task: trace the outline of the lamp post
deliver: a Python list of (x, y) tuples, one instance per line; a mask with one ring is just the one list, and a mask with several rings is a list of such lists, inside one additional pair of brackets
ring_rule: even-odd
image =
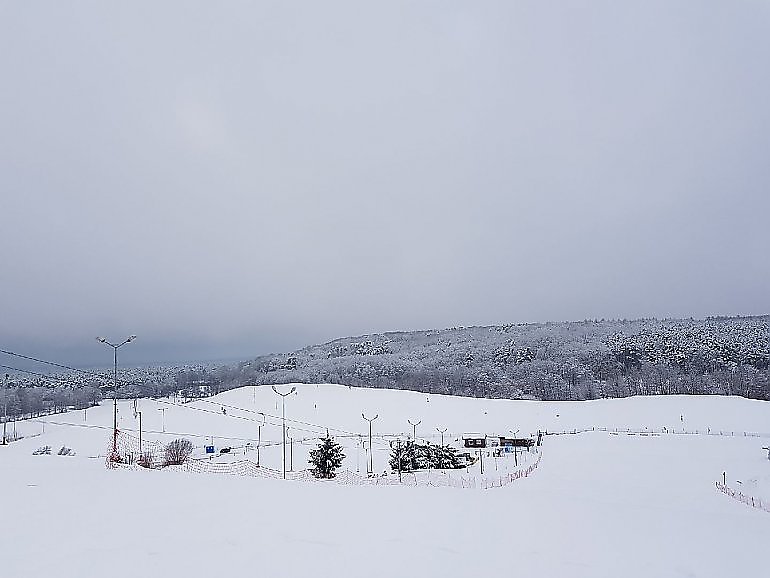
[[(515, 467), (518, 467), (518, 446), (514, 445), (514, 451)], [(513, 430), (509, 430), (509, 431), (515, 438), (516, 434), (521, 430), (518, 429), (514, 432)], [(518, 442), (514, 441), (514, 444)]]
[(275, 386), (272, 386), (272, 390), (278, 395), (282, 398), (282, 451), (283, 457), (282, 461), (283, 469), (283, 479), (286, 479), (286, 436), (285, 413), (285, 398), (290, 395), (296, 391), (296, 387), (292, 387), (292, 389), (287, 393), (282, 393), (277, 390)]
[(160, 408), (157, 410), (162, 412), (162, 432), (165, 433), (165, 412), (167, 408)]
[(408, 419), (408, 423), (413, 426), (413, 443), (417, 444), (416, 443), (416, 427), (421, 424), (421, 420), (417, 421), (416, 423), (412, 423), (412, 421)]
[(371, 419), (367, 418), (363, 412), (361, 417), (368, 422), (369, 426), (369, 458), (370, 456), (369, 464), (368, 473), (373, 473), (373, 462), (372, 439), (372, 422), (378, 418), (378, 413)]
[(136, 339), (137, 335), (131, 335), (122, 342), (118, 344), (113, 344), (103, 337), (96, 337), (97, 341), (113, 348), (114, 352), (114, 376), (113, 399), (114, 403), (113, 428), (113, 453), (111, 457), (113, 460), (117, 458), (117, 433), (118, 435), (117, 425), (117, 350), (124, 345)]
[(441, 437), (441, 445), (443, 448), (444, 444), (444, 434), (447, 430), (448, 428), (441, 429), (437, 427), (436, 428), (439, 433), (440, 433)]

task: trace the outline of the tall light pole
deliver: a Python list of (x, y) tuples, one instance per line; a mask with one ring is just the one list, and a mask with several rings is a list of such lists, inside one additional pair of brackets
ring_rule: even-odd
[(443, 448), (444, 444), (444, 434), (447, 430), (448, 428), (441, 429), (437, 427), (436, 426), (437, 431), (439, 431), (441, 435), (441, 445)]
[[(518, 467), (518, 446), (514, 445), (514, 456), (515, 464), (514, 462), (515, 467)], [(518, 429), (514, 432), (513, 430), (509, 430), (509, 431), (514, 437), (515, 439), (516, 434), (521, 430), (519, 429)], [(514, 444), (516, 444), (517, 443), (514, 439)]]
[(368, 422), (369, 426), (369, 450), (370, 460), (369, 464), (368, 473), (373, 473), (373, 462), (372, 439), (372, 422), (378, 418), (378, 413), (371, 419), (367, 418), (363, 412), (361, 417)]
[(165, 433), (165, 412), (167, 408), (160, 408), (157, 410), (162, 412), (162, 432)]
[(421, 420), (417, 421), (416, 423), (412, 423), (412, 421), (408, 419), (408, 423), (413, 426), (413, 441), (416, 445), (416, 427), (421, 424)]
[(287, 393), (282, 393), (277, 390), (275, 386), (272, 386), (272, 390), (278, 395), (282, 398), (282, 449), (283, 457), (282, 461), (283, 469), (283, 479), (286, 479), (286, 436), (285, 413), (285, 398), (290, 395), (296, 391), (296, 387), (292, 387), (292, 389)]
[(114, 352), (114, 385), (113, 390), (114, 412), (113, 420), (114, 424), (113, 429), (113, 453), (111, 457), (114, 461), (118, 457), (117, 452), (117, 434), (118, 436), (117, 424), (117, 350), (124, 345), (136, 339), (137, 335), (131, 335), (122, 342), (118, 344), (113, 344), (103, 337), (96, 337), (97, 341), (113, 348)]

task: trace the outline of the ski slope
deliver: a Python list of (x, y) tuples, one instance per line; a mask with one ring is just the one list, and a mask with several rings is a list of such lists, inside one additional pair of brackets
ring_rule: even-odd
[[(752, 494), (770, 499), (770, 461), (765, 450), (770, 437), (745, 437), (741, 433), (770, 431), (770, 404), (738, 398), (675, 396), (563, 403), (473, 399), (327, 385), (300, 385), (285, 402), (295, 470), (306, 467), (306, 454), (326, 427), (346, 448), (345, 468), (366, 472), (367, 455), (358, 435), (369, 433), (361, 414), (380, 416), (373, 422), (374, 472), (385, 470), (391, 438), (413, 433), (407, 420), (418, 421), (417, 438), (439, 441), (437, 428), (448, 428), (444, 440), (452, 442), (465, 432), (505, 435), (593, 428), (722, 432), (729, 435), (628, 435), (597, 431), (544, 437), (542, 462), (533, 475), (502, 488), (486, 490), (400, 486), (374, 487), (272, 480), (235, 476), (104, 468), (104, 458), (111, 439), (112, 404), (16, 425), (29, 437), (0, 449), (0, 486), (3, 490), (4, 540), (0, 541), (0, 560), (6, 575), (43, 577), (267, 575), (272, 576), (549, 576), (610, 577), (691, 576), (768, 576), (766, 549), (770, 539), (770, 514), (741, 504), (716, 490), (713, 483), (726, 471), (728, 485), (750, 487)], [(281, 400), (267, 387), (248, 387), (187, 404), (175, 404), (173, 400), (139, 400), (145, 439), (168, 441), (184, 433), (198, 446), (234, 447), (239, 459), (256, 457), (242, 446), (256, 440), (263, 412), (261, 464), (281, 469)], [(119, 402), (119, 426), (124, 432), (138, 428), (132, 401)], [(40, 445), (73, 447), (75, 457), (30, 455)]]

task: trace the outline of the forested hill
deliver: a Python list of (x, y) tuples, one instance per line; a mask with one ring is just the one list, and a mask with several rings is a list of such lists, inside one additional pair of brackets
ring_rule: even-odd
[(208, 376), (191, 373), (178, 375), (177, 384), (213, 382), (218, 390), (245, 384), (263, 384), (301, 382), (404, 389), (436, 393), (495, 398), (534, 398), (548, 400), (574, 400), (656, 394), (731, 394), (770, 400), (770, 344), (768, 328), (770, 316), (673, 320), (654, 319), (518, 324), (484, 327), (462, 327), (439, 330), (388, 333), (339, 339), (286, 354), (265, 356), (228, 367), (220, 367)]

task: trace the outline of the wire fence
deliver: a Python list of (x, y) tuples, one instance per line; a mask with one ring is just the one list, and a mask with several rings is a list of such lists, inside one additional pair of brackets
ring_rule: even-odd
[(660, 436), (661, 435), (694, 435), (736, 437), (770, 438), (770, 433), (739, 431), (721, 430), (708, 428), (691, 430), (661, 427), (663, 428), (643, 428), (645, 429), (623, 428), (591, 427), (592, 428), (573, 429), (569, 429), (557, 431), (542, 431), (543, 435), (573, 435), (596, 431), (620, 435)]
[(311, 470), (285, 471), (266, 467), (248, 459), (223, 462), (205, 458), (187, 459), (182, 465), (168, 465), (163, 444), (154, 441), (144, 440), (125, 432), (118, 431), (117, 442), (110, 436), (107, 454), (107, 466), (111, 468), (144, 469), (163, 469), (169, 471), (180, 471), (198, 474), (233, 475), (266, 479), (285, 479), (293, 481), (331, 483), (352, 486), (388, 486), (401, 485), (411, 487), (448, 487), (464, 489), (483, 489), (500, 488), (531, 475), (540, 464), (542, 452), (537, 450), (537, 459), (527, 466), (503, 474), (482, 476), (468, 475), (457, 475), (455, 471), (435, 470), (401, 473), (400, 479), (397, 473), (367, 476), (348, 470), (342, 470), (329, 480), (316, 478)]
[[(285, 479), (295, 481), (330, 483), (354, 486), (388, 486), (401, 485), (411, 487), (449, 487), (463, 489), (488, 489), (504, 487), (516, 481), (530, 476), (540, 464), (542, 452), (538, 452), (536, 460), (528, 466), (502, 475), (481, 477), (471, 475), (467, 476), (457, 476), (445, 471), (434, 470), (421, 477), (414, 472), (402, 472), (400, 482), (398, 474), (394, 473), (384, 475), (364, 476), (349, 470), (341, 470), (333, 479), (320, 479), (313, 476), (311, 470), (287, 471)], [(193, 459), (180, 466), (169, 466), (170, 470), (178, 470), (200, 474), (227, 474), (269, 479), (283, 479), (283, 471), (259, 465), (250, 460), (241, 460), (229, 462), (220, 462), (204, 459)]]
[(744, 494), (740, 491), (734, 489), (718, 481), (715, 484), (716, 488), (720, 491), (734, 499), (754, 508), (770, 513), (770, 504), (767, 500)]

